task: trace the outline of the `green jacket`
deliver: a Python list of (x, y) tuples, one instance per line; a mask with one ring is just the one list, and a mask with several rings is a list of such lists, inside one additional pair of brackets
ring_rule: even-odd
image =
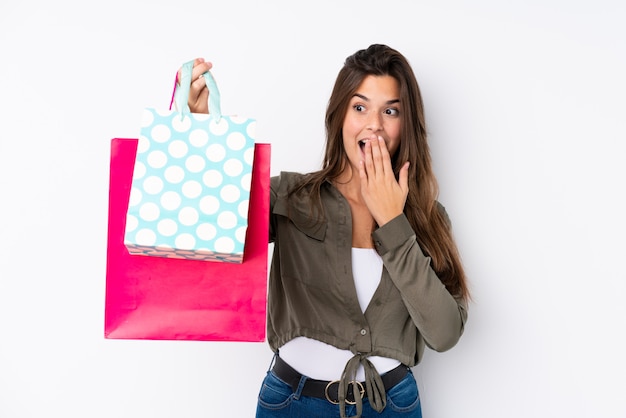
[(366, 358), (372, 354), (396, 359), (408, 366), (413, 366), (421, 360), (425, 345), (437, 351), (444, 351), (454, 346), (462, 335), (467, 316), (467, 306), (462, 300), (454, 298), (446, 289), (430, 266), (430, 258), (423, 255), (415, 235), (405, 215), (401, 215), (373, 232), (374, 244), (383, 261), (384, 266), (381, 281), (365, 313), (361, 311), (352, 274), (351, 254), (352, 226), (350, 206), (340, 192), (328, 181), (322, 186), (321, 197), (325, 212), (324, 218), (319, 221), (306, 194), (288, 196), (288, 191), (302, 178), (301, 174), (284, 172), (271, 180), (270, 241), (275, 243), (270, 273), (268, 303), (268, 343), (275, 352), (286, 342), (297, 336), (309, 337), (350, 351), (356, 355), (345, 368), (350, 375), (360, 364), (364, 365), (368, 383), (379, 376)]

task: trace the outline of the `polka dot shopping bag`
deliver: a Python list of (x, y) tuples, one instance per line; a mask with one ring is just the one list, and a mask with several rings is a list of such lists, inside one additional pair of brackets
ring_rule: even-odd
[(219, 90), (210, 72), (203, 74), (209, 89), (209, 114), (192, 114), (187, 103), (193, 65), (192, 61), (182, 65), (179, 88), (174, 91), (175, 110), (144, 109), (134, 169), (125, 230), (124, 242), (130, 254), (238, 263), (243, 261), (254, 154), (256, 120), (248, 118), (221, 115)]

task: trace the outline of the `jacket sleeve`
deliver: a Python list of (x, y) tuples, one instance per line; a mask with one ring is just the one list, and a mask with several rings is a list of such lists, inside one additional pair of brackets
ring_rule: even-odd
[(445, 351), (453, 347), (462, 335), (467, 318), (467, 305), (465, 301), (455, 297), (449, 293), (430, 265), (431, 259), (424, 255), (418, 243), (414, 232), (405, 215), (401, 215), (374, 231), (373, 236), (375, 245), (394, 284), (400, 292), (404, 303), (415, 325), (429, 347), (436, 351)]
[(269, 242), (271, 243), (275, 241), (276, 231), (276, 218), (274, 214), (274, 208), (278, 199), (279, 190), (281, 183), (281, 176), (275, 176), (270, 179), (270, 191), (269, 230)]

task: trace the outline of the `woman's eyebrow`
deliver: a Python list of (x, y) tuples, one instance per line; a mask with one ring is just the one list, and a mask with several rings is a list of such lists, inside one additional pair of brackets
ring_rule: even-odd
[[(367, 102), (371, 101), (370, 100), (369, 98), (361, 94), (357, 93), (355, 93), (353, 97), (357, 97)], [(400, 102), (400, 99), (393, 99), (386, 102), (387, 105), (398, 103)]]

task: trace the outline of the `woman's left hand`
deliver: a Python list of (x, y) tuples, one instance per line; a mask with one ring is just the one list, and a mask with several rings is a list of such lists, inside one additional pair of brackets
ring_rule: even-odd
[(400, 171), (398, 180), (396, 180), (391, 163), (391, 158), (385, 142), (381, 135), (366, 142), (364, 150), (365, 160), (360, 162), (359, 169), (362, 196), (370, 212), (379, 226), (381, 226), (403, 213), (408, 193), (408, 176), (409, 162), (406, 162)]

